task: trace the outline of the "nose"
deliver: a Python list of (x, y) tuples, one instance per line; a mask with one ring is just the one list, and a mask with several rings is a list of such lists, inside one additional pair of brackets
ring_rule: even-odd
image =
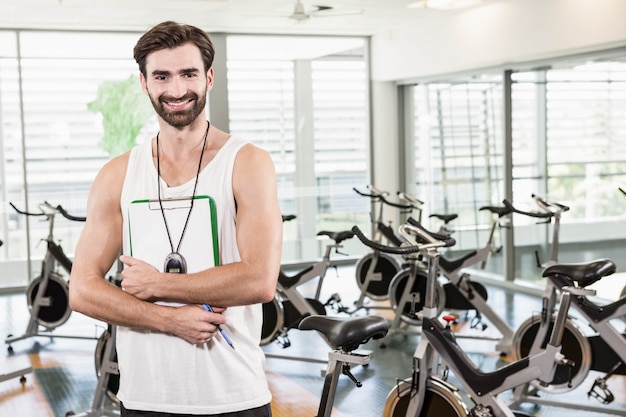
[(184, 82), (181, 78), (177, 77), (173, 77), (171, 82), (168, 87), (169, 95), (174, 98), (180, 98), (184, 96), (187, 92), (187, 88)]

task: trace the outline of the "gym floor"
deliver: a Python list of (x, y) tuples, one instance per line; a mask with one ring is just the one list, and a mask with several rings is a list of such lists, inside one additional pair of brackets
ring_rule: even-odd
[[(73, 312), (67, 322), (55, 329), (53, 334), (85, 337), (88, 339), (36, 337), (12, 342), (13, 353), (4, 352), (0, 375), (11, 373), (19, 369), (32, 367), (32, 373), (25, 375), (26, 383), (20, 383), (19, 376), (0, 382), (0, 416), (41, 417), (64, 417), (69, 410), (78, 414), (90, 409), (95, 393), (97, 380), (93, 356), (97, 339), (106, 325)], [(289, 333), (291, 346), (285, 349), (274, 343), (264, 347), (267, 354), (267, 373), (273, 395), (272, 409), (274, 417), (311, 417), (316, 414), (323, 383), (323, 372), (329, 346), (314, 332), (293, 331)], [(409, 327), (407, 332), (397, 333), (380, 341), (370, 341), (364, 348), (373, 352), (370, 366), (353, 368), (353, 373), (364, 385), (357, 389), (354, 383), (344, 376), (340, 378), (333, 417), (381, 417), (386, 397), (399, 380), (410, 376), (412, 355), (420, 337)], [(609, 379), (609, 386), (616, 400), (608, 406), (602, 406), (597, 400), (588, 398), (587, 393), (593, 381), (599, 374), (591, 372), (588, 379), (573, 391), (560, 394), (539, 393), (541, 397), (576, 406), (575, 416), (591, 417), (611, 415), (617, 410), (626, 411), (626, 377), (616, 376)], [(461, 319), (458, 332), (459, 342), (472, 360), (484, 371), (492, 370), (505, 364), (495, 350), (495, 341), (486, 339), (497, 337), (497, 330), (491, 326), (481, 332), (471, 328)], [(489, 302), (496, 311), (501, 311), (507, 322), (514, 328), (541, 307), (537, 297), (488, 286)], [(0, 335), (4, 340), (9, 335), (19, 336), (25, 332), (29, 316), (24, 294), (0, 295), (1, 324)], [(353, 267), (339, 267), (338, 276), (330, 269), (324, 284), (322, 299), (337, 291), (347, 306), (358, 298)], [(524, 412), (541, 417), (569, 417), (573, 409), (526, 403), (520, 407)], [(585, 406), (603, 407), (608, 413), (584, 411)], [(389, 310), (372, 309), (370, 313), (391, 317)], [(510, 398), (510, 393), (502, 393), (504, 399)], [(315, 290), (304, 285), (304, 291)]]

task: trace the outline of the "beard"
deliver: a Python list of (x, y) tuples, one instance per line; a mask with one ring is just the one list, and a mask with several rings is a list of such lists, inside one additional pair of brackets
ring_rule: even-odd
[[(188, 93), (179, 98), (174, 98), (162, 95), (155, 99), (152, 95), (148, 94), (153, 107), (158, 115), (166, 122), (173, 127), (178, 128), (182, 128), (188, 126), (193, 123), (199, 115), (205, 111), (206, 103), (206, 94), (201, 97), (194, 93)], [(167, 110), (163, 103), (165, 102), (186, 101), (189, 100), (193, 100), (193, 105), (190, 109), (178, 111), (173, 111)]]

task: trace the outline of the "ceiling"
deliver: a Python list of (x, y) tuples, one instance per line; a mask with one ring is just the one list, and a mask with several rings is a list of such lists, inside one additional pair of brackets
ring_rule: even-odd
[[(455, 12), (432, 8), (434, 2), (443, 0), (432, 0), (429, 8), (407, 8), (414, 0), (301, 0), (305, 15), (311, 16), (300, 21), (290, 18), (298, 0), (0, 0), (0, 28), (113, 30), (143, 31), (161, 21), (172, 20), (196, 25), (210, 32), (244, 33), (305, 34), (340, 35), (372, 35), (407, 25), (418, 25), (420, 20)], [(331, 7), (320, 11), (318, 6)], [(487, 2), (497, 0), (483, 0), (483, 4)]]

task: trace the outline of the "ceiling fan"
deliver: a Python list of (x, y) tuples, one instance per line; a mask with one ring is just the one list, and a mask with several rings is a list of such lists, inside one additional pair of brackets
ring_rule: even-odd
[(359, 14), (363, 13), (363, 10), (359, 9), (344, 10), (336, 8), (332, 6), (322, 5), (311, 5), (310, 7), (306, 7), (301, 0), (296, 0), (291, 13), (288, 17), (297, 22), (302, 22), (314, 17), (326, 17)]

